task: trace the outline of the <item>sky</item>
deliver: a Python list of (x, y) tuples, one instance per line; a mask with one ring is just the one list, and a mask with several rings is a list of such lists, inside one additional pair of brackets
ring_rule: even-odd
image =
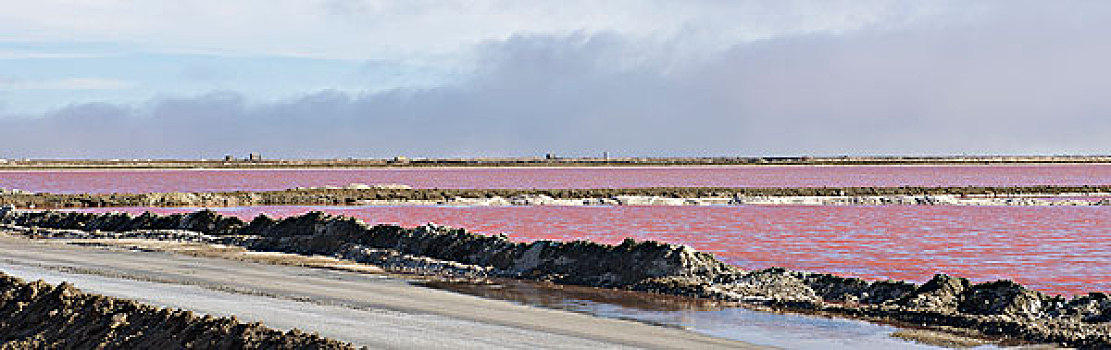
[(258, 152), (270, 158), (539, 156), (548, 153), (571, 156), (721, 156), (1043, 154), (1111, 154), (1111, 1), (624, 1), (575, 1), (171, 0), (31, 1), (0, 0), (0, 158), (214, 158)]

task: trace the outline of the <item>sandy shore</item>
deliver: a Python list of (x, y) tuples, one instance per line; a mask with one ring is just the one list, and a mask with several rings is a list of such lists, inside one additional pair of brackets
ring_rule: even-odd
[(375, 348), (450, 347), (458, 348), (509, 347), (531, 348), (536, 347), (586, 348), (609, 347), (682, 348), (758, 348), (750, 344), (705, 336), (683, 330), (652, 326), (635, 322), (593, 317), (588, 315), (526, 306), (415, 286), (398, 279), (375, 275), (177, 255), (167, 253), (126, 251), (68, 245), (0, 236), (0, 269), (7, 267), (13, 275), (27, 274), (58, 279), (78, 279), (77, 287), (94, 292), (220, 315), (235, 314), (244, 320), (258, 320), (277, 328), (299, 328), (320, 333), (325, 336)]

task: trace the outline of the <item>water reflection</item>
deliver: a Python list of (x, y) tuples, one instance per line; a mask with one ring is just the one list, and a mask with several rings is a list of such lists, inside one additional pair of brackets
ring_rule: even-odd
[[(525, 281), (500, 280), (490, 284), (446, 282), (420, 282), (424, 286), (488, 298), (513, 301), (523, 304), (585, 313), (597, 316), (638, 321), (661, 326), (681, 328), (712, 336), (743, 341), (755, 344), (794, 349), (933, 349), (937, 347), (890, 337), (898, 328), (860, 321), (793, 314), (785, 314), (757, 311), (717, 302), (643, 293), (574, 286), (562, 286)], [(994, 348), (988, 345), (979, 348)]]

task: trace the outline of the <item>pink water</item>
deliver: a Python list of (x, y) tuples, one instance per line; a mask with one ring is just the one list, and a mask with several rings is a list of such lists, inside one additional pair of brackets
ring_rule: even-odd
[[(1045, 292), (1067, 294), (1111, 290), (1111, 207), (959, 207), (931, 206), (771, 206), (670, 207), (256, 207), (216, 209), (248, 220), (262, 212), (279, 217), (317, 210), (357, 217), (371, 223), (393, 223), (412, 227), (429, 221), (487, 234), (505, 233), (515, 240), (555, 239), (560, 240), (586, 239), (614, 244), (627, 237), (658, 240), (689, 245), (749, 270), (775, 266), (876, 279), (888, 278), (923, 282), (936, 273), (946, 273), (983, 281), (1007, 278)], [(183, 208), (122, 208), (136, 214), (148, 209), (160, 213), (191, 211)]]
[(60, 171), (0, 171), (0, 188), (15, 188), (37, 192), (74, 193), (201, 192), (247, 190), (277, 190), (295, 187), (341, 186), (353, 183), (398, 183), (420, 188), (625, 188), (644, 187), (790, 187), (855, 186), (1003, 186), (1026, 185), (1111, 185), (1111, 165), (1101, 164), (1085, 165), (1064, 165), (920, 166), (753, 166), (697, 167), (573, 168), (404, 168), (305, 170), (138, 170)]

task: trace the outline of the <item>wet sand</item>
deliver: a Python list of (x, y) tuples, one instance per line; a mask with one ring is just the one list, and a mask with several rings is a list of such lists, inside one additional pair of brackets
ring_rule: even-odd
[(493, 300), (416, 286), (405, 281), (385, 276), (177, 255), (169, 253), (128, 251), (68, 245), (0, 236), (0, 269), (18, 277), (69, 280), (86, 291), (134, 299), (158, 305), (177, 307), (224, 316), (233, 314), (247, 321), (259, 321), (276, 328), (298, 328), (341, 340), (375, 348), (448, 347), (458, 348), (519, 347), (597, 348), (602, 347), (687, 348), (759, 348), (751, 344), (706, 336), (679, 329), (658, 327), (636, 322), (595, 317), (583, 314), (525, 306), (506, 301)]

